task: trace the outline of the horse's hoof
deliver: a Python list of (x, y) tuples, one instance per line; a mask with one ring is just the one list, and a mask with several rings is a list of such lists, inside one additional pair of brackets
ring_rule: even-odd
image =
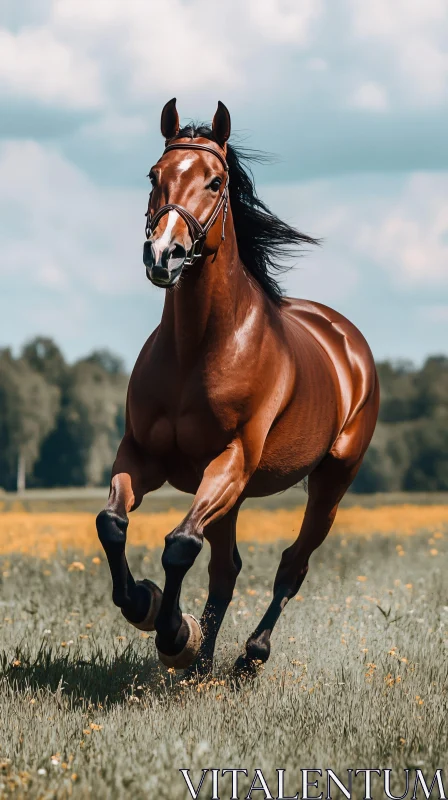
[(199, 655), (193, 663), (186, 670), (184, 677), (187, 680), (202, 680), (208, 677), (211, 677), (213, 673), (213, 658), (203, 658)]
[(136, 622), (128, 618), (122, 608), (122, 613), (129, 623), (139, 630), (149, 632), (155, 630), (155, 620), (160, 608), (162, 597), (162, 593), (158, 586), (153, 582), (147, 579), (136, 581), (136, 586), (138, 586), (141, 592), (143, 587), (150, 596), (149, 607), (146, 615), (143, 620)]
[(199, 623), (196, 618), (189, 614), (183, 614), (183, 619), (187, 624), (189, 631), (189, 638), (181, 651), (175, 655), (167, 655), (158, 650), (159, 660), (167, 667), (177, 669), (184, 669), (192, 665), (198, 655), (202, 641), (202, 631)]
[(236, 687), (239, 688), (243, 686), (245, 682), (252, 682), (259, 674), (262, 667), (262, 661), (258, 659), (253, 660), (244, 655), (240, 655), (234, 664), (232, 672), (232, 676), (235, 682)]

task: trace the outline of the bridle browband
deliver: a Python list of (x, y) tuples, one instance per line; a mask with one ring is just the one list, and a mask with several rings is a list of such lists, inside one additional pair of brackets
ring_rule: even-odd
[(147, 240), (151, 237), (162, 216), (173, 210), (180, 215), (187, 225), (192, 242), (192, 246), (184, 262), (184, 266), (188, 266), (201, 256), (207, 235), (223, 208), (222, 234), (220, 238), (225, 239), (225, 224), (228, 208), (229, 167), (223, 155), (213, 148), (206, 145), (193, 143), (175, 143), (167, 146), (162, 155), (174, 149), (191, 149), (208, 151), (218, 158), (226, 171), (227, 176), (224, 189), (215, 208), (206, 222), (203, 226), (189, 210), (178, 204), (170, 203), (162, 206), (151, 216), (149, 200), (146, 216), (147, 218), (145, 232)]

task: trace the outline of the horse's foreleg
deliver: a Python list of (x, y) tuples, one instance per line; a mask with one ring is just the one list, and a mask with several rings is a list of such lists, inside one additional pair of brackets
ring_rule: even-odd
[(128, 524), (128, 513), (139, 506), (145, 493), (161, 486), (164, 479), (157, 464), (147, 461), (131, 437), (125, 436), (120, 445), (113, 468), (109, 498), (105, 509), (101, 511), (96, 520), (98, 535), (107, 557), (111, 573), (113, 586), (112, 595), (113, 602), (119, 607), (128, 621), (141, 630), (154, 630), (154, 619), (160, 605), (161, 591), (152, 581), (135, 581), (129, 568), (125, 554), (126, 536)]
[[(207, 466), (190, 512), (180, 525), (166, 537), (162, 563), (166, 578), (161, 607), (155, 622), (157, 634), (156, 643), (160, 658), (165, 665), (180, 668), (188, 667), (195, 661), (201, 645), (202, 635), (199, 623), (189, 615), (182, 615), (179, 604), (181, 587), (184, 576), (193, 564), (203, 545), (204, 531), (210, 525), (210, 538), (214, 538), (212, 523), (216, 523), (216, 542), (223, 537), (228, 541), (218, 547), (230, 548), (228, 531), (224, 534), (221, 526), (224, 517), (232, 511), (244, 488), (250, 474), (247, 455), (244, 450), (242, 442), (237, 440)], [(216, 597), (210, 601), (207, 611), (210, 616), (210, 627), (206, 624), (205, 652), (216, 635), (226, 607), (231, 598), (230, 585), (224, 590), (225, 597), (219, 598), (218, 549), (216, 553), (213, 569), (214, 576), (210, 582)], [(233, 552), (233, 545), (229, 552)]]
[(238, 659), (235, 666), (237, 672), (254, 672), (258, 664), (266, 662), (270, 654), (270, 639), (273, 628), (289, 600), (297, 594), (307, 574), (309, 559), (314, 550), (321, 545), (331, 528), (341, 499), (355, 476), (359, 463), (349, 466), (328, 455), (310, 476), (308, 486), (309, 496), (301, 529), (295, 542), (283, 552), (281, 560), (274, 583), (273, 598), (261, 621), (246, 643), (246, 654)]

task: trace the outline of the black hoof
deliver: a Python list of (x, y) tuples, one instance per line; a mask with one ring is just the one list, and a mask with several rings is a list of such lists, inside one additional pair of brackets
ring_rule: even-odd
[(169, 630), (169, 625), (164, 625), (160, 631), (160, 621), (156, 619), (156, 628), (157, 634), (155, 639), (155, 643), (158, 651), (170, 656), (177, 656), (183, 651), (190, 637), (190, 630), (185, 619), (183, 617), (181, 624), (177, 631)]
[(246, 655), (247, 659), (256, 662), (261, 661), (259, 662), (264, 663), (268, 660), (270, 653), (270, 641), (268, 632), (265, 632), (256, 638), (250, 638), (246, 644)]
[(144, 579), (136, 582), (135, 587), (133, 588), (129, 602), (122, 605), (119, 598), (113, 593), (113, 600), (115, 604), (120, 605), (123, 616), (132, 624), (137, 628), (143, 631), (155, 631), (155, 618), (160, 608), (162, 597), (162, 592), (156, 584), (148, 579)]
[(253, 680), (259, 673), (262, 666), (262, 662), (253, 660), (241, 655), (236, 661), (233, 667), (232, 676), (236, 684), (237, 689), (246, 682)]
[(190, 667), (185, 670), (184, 677), (187, 680), (203, 680), (204, 678), (211, 677), (213, 672), (213, 658), (205, 656), (201, 657), (200, 653), (196, 660)]
[[(186, 614), (182, 614), (182, 623), (176, 638), (176, 648), (174, 652), (168, 653), (167, 650), (160, 647), (161, 635), (156, 636), (156, 644), (158, 651), (159, 659), (166, 667), (183, 670), (190, 666), (196, 661), (202, 642), (202, 630), (198, 621), (192, 615)], [(186, 625), (188, 632), (188, 638), (181, 650), (177, 650), (177, 644), (180, 640), (179, 633), (183, 633), (184, 625)], [(171, 644), (168, 648), (172, 650)]]

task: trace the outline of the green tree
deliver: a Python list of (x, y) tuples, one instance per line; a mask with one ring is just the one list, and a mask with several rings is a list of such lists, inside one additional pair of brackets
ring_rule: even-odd
[(55, 424), (60, 402), (60, 392), (58, 388), (47, 383), (43, 376), (31, 368), (24, 358), (14, 359), (9, 351), (2, 351), (0, 355), (0, 403), (2, 451), (0, 481), (0, 485), (8, 489), (14, 488), (16, 482), (18, 465), (22, 463), (27, 476), (31, 475), (43, 441)]
[(421, 370), (416, 373), (415, 378), (415, 383), (418, 394), (418, 403), (419, 417), (444, 420), (448, 424), (448, 358), (444, 356), (432, 356), (427, 359)]
[(101, 350), (93, 351), (90, 355), (85, 358), (80, 360), (78, 363), (85, 363), (99, 366), (102, 370), (110, 375), (116, 376), (120, 375), (124, 377), (125, 373), (124, 363), (122, 359), (107, 349), (103, 349)]
[(105, 360), (90, 357), (79, 361), (74, 365), (72, 375), (73, 383), (72, 390), (77, 402), (85, 408), (94, 433), (88, 462), (86, 466), (87, 482), (93, 485), (103, 484), (109, 480), (110, 471), (122, 433), (120, 429), (126, 395), (127, 379), (122, 370), (115, 368), (110, 359)]
[(127, 380), (120, 360), (107, 351), (100, 351), (80, 360), (66, 370), (60, 411), (56, 425), (43, 444), (39, 461), (36, 465), (34, 476), (36, 484), (44, 486), (60, 486), (101, 485), (108, 482), (111, 468), (122, 433)]
[(445, 420), (435, 419), (421, 422), (409, 431), (408, 438), (411, 454), (411, 459), (405, 474), (403, 482), (403, 489), (411, 491), (448, 491), (448, 427)]
[(63, 356), (60, 350), (51, 338), (41, 337), (37, 337), (25, 344), (22, 350), (22, 359), (27, 362), (32, 369), (43, 377), (49, 384), (57, 386), (61, 389), (66, 378), (68, 369)]
[(381, 393), (381, 402), (379, 420), (388, 423), (392, 423), (415, 419), (419, 416), (418, 390), (415, 381), (415, 368), (408, 362), (399, 362), (395, 364), (387, 361), (377, 364)]
[(82, 486), (89, 484), (88, 466), (90, 455), (94, 440), (94, 429), (89, 417), (88, 410), (74, 398), (66, 398), (60, 410), (55, 428), (51, 431), (42, 444), (40, 457), (35, 466), (34, 475), (34, 484), (46, 487)]

